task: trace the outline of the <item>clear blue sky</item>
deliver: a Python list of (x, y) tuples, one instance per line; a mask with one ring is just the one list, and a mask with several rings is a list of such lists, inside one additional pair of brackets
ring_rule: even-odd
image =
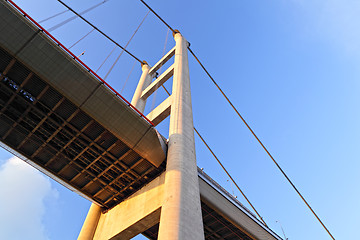
[[(147, 2), (172, 26), (180, 30), (190, 43), (193, 49), (303, 194), (333, 234), (337, 240), (358, 239), (360, 190), (360, 163), (359, 159), (360, 123), (360, 1), (342, 0), (205, 1), (167, 1), (153, 0)], [(280, 225), (275, 221), (280, 221), (288, 238), (292, 240), (313, 239), (317, 240), (330, 239), (287, 182), (214, 87), (194, 59), (189, 57), (195, 125), (237, 181), (272, 229), (282, 236)], [(90, 203), (57, 183), (46, 178), (15, 160), (9, 160), (12, 156), (0, 148), (0, 188), (6, 193), (11, 193), (11, 198), (0, 198), (0, 211), (11, 216), (0, 219), (0, 232), (12, 231), (28, 239), (76, 239)], [(148, 10), (139, 1), (127, 1), (111, 0), (84, 16), (124, 46)], [(153, 65), (162, 55), (167, 33), (167, 28), (151, 14), (128, 47), (135, 55)], [(96, 70), (114, 46), (98, 34), (94, 32), (71, 50), (77, 55), (86, 50), (82, 60)], [(232, 188), (223, 172), (198, 138), (196, 144), (198, 165), (230, 192)], [(15, 0), (21, 7), (38, 21), (64, 10), (56, 0)], [(80, 20), (75, 20), (52, 32), (66, 46), (70, 46), (91, 29)], [(134, 63), (133, 59), (124, 54), (106, 81), (120, 91)], [(141, 71), (137, 63), (123, 93), (127, 100), (131, 98)], [(101, 1), (99, 0), (64, 1), (79, 12)], [(43, 24), (48, 29), (73, 14), (67, 13)], [(119, 52), (118, 48), (115, 53), (99, 72), (101, 76), (105, 75)], [(147, 111), (167, 96), (160, 90), (155, 100), (150, 99)], [(170, 33), (165, 49), (170, 49), (175, 43)], [(158, 128), (167, 137), (167, 122)], [(240, 201), (247, 205), (238, 192), (234, 191)]]

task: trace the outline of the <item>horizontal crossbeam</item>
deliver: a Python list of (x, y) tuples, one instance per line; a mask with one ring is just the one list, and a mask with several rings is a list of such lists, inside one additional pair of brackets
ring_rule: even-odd
[(166, 118), (170, 115), (171, 110), (171, 106), (172, 100), (171, 96), (170, 96), (165, 100), (157, 107), (151, 112), (147, 115), (147, 118), (151, 120), (154, 124), (156, 126), (160, 123)]
[(174, 70), (174, 63), (153, 82), (143, 91), (141, 97), (142, 99), (146, 99), (161, 86), (169, 79), (173, 76)]
[(152, 75), (158, 70), (170, 59), (175, 55), (175, 47), (173, 48), (158, 61), (149, 71), (149, 74)]

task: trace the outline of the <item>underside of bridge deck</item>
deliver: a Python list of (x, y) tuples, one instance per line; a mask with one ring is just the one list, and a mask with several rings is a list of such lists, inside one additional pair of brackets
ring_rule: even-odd
[[(103, 213), (111, 212), (152, 182), (165, 171), (167, 148), (166, 141), (143, 115), (115, 92), (85, 65), (74, 57), (56, 40), (14, 8), (8, 2), (0, 1), (0, 145), (59, 182), (102, 207)], [(199, 172), (201, 204), (205, 238), (210, 240), (217, 239), (233, 240), (268, 239), (280, 239), (220, 186), (203, 173)], [(157, 239), (159, 223), (142, 233), (150, 239)]]
[(99, 123), (62, 95), (38, 76), (14, 58), (6, 51), (0, 48), (0, 140), (10, 148), (33, 162), (39, 167), (56, 176), (102, 206), (109, 208), (115, 205), (160, 174), (164, 169), (164, 164), (157, 168), (147, 161)]
[[(249, 237), (246, 233), (230, 222), (205, 203), (201, 202), (203, 222), (204, 226), (205, 240), (219, 240), (221, 239), (226, 240), (251, 240), (254, 238)], [(159, 224), (157, 224), (142, 233), (142, 234), (148, 238), (154, 240), (156, 240), (158, 235)]]

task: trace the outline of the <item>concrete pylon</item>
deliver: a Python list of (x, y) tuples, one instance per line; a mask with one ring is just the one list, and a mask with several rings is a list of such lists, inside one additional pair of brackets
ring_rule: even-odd
[(86, 240), (93, 239), (96, 229), (101, 213), (101, 207), (93, 203), (92, 204), (86, 218), (79, 235), (78, 238), (78, 240)]
[[(78, 239), (85, 240), (93, 239), (98, 240), (110, 239), (115, 240), (127, 240), (145, 231), (159, 223), (158, 240), (204, 240), (203, 222), (202, 218), (198, 175), (196, 161), (193, 120), (187, 47), (189, 43), (180, 33), (176, 33), (174, 37), (177, 45), (172, 49), (151, 69), (147, 63), (142, 63), (142, 74), (131, 102), (139, 111), (144, 112), (147, 98), (160, 86), (173, 76), (172, 95), (154, 110), (154, 119), (164, 119), (170, 115), (169, 138), (166, 171), (113, 208), (105, 212), (101, 212), (100, 208), (93, 204), (89, 212)], [(172, 57), (174, 55), (174, 63), (153, 82), (153, 77), (161, 66)]]
[(134, 94), (132, 99), (131, 104), (141, 112), (144, 112), (145, 107), (146, 103), (146, 99), (141, 98), (141, 95), (143, 91), (146, 87), (148, 87), (152, 80), (152, 78), (149, 74), (150, 66), (144, 61), (142, 64), (142, 74)]
[[(93, 203), (92, 203), (88, 213), (77, 240), (90, 240), (94, 239), (95, 234), (96, 230), (101, 214), (101, 207)], [(141, 76), (135, 92), (132, 99), (131, 104), (135, 107), (141, 112), (143, 112), (145, 108), (146, 103), (146, 99), (141, 98), (142, 91), (152, 82), (152, 78), (149, 74), (150, 67), (145, 60), (142, 64), (142, 74)]]
[(195, 151), (194, 132), (190, 85), (190, 81), (188, 61), (188, 43), (180, 33), (176, 33), (174, 37), (176, 42), (172, 97), (170, 120), (168, 151), (167, 163), (165, 179), (165, 197), (161, 212), (158, 240), (176, 240), (180, 239), (187, 240), (195, 239), (197, 240), (204, 239), (203, 224), (201, 212), (201, 208), (199, 186)]

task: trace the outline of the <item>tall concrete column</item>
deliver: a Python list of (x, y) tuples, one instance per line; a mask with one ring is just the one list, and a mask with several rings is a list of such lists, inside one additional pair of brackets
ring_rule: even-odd
[(146, 99), (142, 99), (140, 98), (143, 90), (150, 85), (152, 81), (152, 77), (149, 74), (150, 67), (149, 66), (145, 61), (143, 64), (142, 62), (142, 74), (138, 84), (135, 92), (132, 99), (131, 104), (141, 112), (144, 112), (145, 107), (146, 103)]
[(197, 240), (204, 239), (203, 224), (201, 212), (201, 208), (195, 149), (192, 107), (191, 100), (187, 45), (189, 44), (179, 32), (174, 37), (176, 42), (175, 59), (175, 65), (173, 79), (172, 98), (167, 163), (165, 182), (165, 197), (161, 212), (159, 232), (158, 239), (163, 240)]
[(93, 203), (92, 204), (86, 218), (79, 235), (78, 238), (78, 240), (92, 240), (94, 236), (98, 223), (101, 213), (101, 207)]
[[(94, 236), (99, 219), (101, 215), (101, 207), (97, 206), (96, 204), (92, 203), (86, 218), (79, 235), (77, 240), (92, 240)], [(145, 108), (146, 102), (146, 98), (145, 100), (140, 98), (143, 90), (151, 84), (152, 78), (149, 74), (150, 66), (144, 61), (142, 64), (142, 74), (132, 99), (131, 104), (135, 107), (141, 112), (143, 112)]]

